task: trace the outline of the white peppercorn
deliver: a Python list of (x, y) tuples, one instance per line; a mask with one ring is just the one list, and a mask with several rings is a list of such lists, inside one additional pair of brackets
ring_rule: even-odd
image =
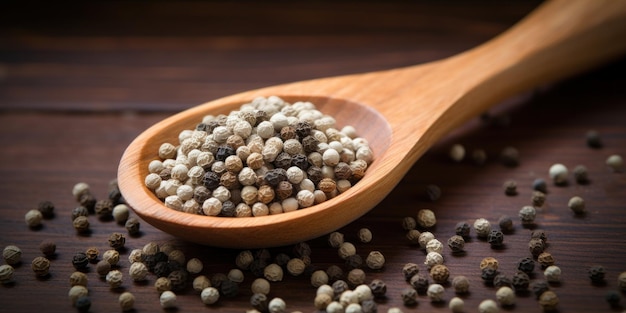
[(41, 226), (43, 218), (43, 215), (40, 210), (34, 209), (28, 211), (25, 215), (25, 221), (27, 225), (31, 228), (35, 228)]
[(511, 288), (507, 286), (504, 286), (499, 288), (496, 292), (496, 299), (498, 303), (503, 306), (512, 306), (515, 304), (516, 300), (515, 291)]
[(209, 305), (216, 303), (219, 299), (220, 295), (218, 289), (217, 289), (213, 287), (206, 287), (208, 288), (204, 288), (201, 292), (201, 299), (204, 304)]
[(558, 163), (556, 163), (551, 166), (549, 170), (549, 176), (553, 181), (556, 185), (563, 185), (567, 183), (568, 171), (567, 167), (565, 165)]
[(262, 294), (267, 295), (270, 293), (271, 286), (269, 281), (263, 278), (257, 278), (252, 282), (251, 286), (251, 290), (253, 294), (258, 293)]
[(363, 243), (367, 243), (371, 242), (372, 238), (372, 232), (367, 228), (361, 228), (360, 230), (359, 228), (358, 234), (359, 240)]
[(374, 297), (373, 293), (369, 285), (364, 284), (363, 284), (356, 286), (353, 291), (357, 296), (358, 297), (358, 301), (361, 303), (364, 301), (370, 300), (374, 298)]
[(87, 275), (86, 274), (82, 272), (76, 271), (71, 274), (69, 278), (70, 286), (74, 286), (79, 285), (86, 286), (88, 281)]
[(131, 292), (124, 292), (118, 297), (118, 302), (122, 311), (127, 312), (125, 311), (130, 311), (134, 309), (135, 297)]
[(479, 218), (477, 219), (476, 219), (473, 225), (475, 231), (477, 236), (480, 238), (486, 238), (490, 232), (491, 230), (491, 225), (489, 221), (487, 219), (483, 218)]
[(443, 251), (443, 245), (440, 241), (436, 239), (431, 239), (433, 240), (428, 241), (425, 248), (426, 248), (427, 253), (432, 252), (436, 252), (441, 254)]
[(499, 312), (499, 308), (495, 300), (488, 299), (480, 302), (478, 308), (479, 313), (495, 313)]
[(426, 231), (425, 232), (421, 232), (418, 239), (419, 244), (422, 249), (426, 249), (428, 242), (434, 239), (435, 239), (435, 237), (433, 233)]
[(203, 264), (201, 260), (197, 258), (192, 258), (187, 261), (186, 267), (187, 271), (191, 274), (196, 274), (200, 273), (203, 269)]
[(369, 268), (374, 270), (378, 270), (384, 267), (385, 261), (384, 255), (379, 251), (371, 251), (368, 255), (366, 259), (366, 263)]
[(286, 304), (284, 300), (280, 298), (276, 297), (270, 300), (268, 304), (268, 309), (270, 313), (282, 313), (286, 312)]
[(339, 257), (345, 260), (346, 259), (350, 256), (356, 254), (356, 248), (352, 243), (348, 242), (344, 242), (339, 246), (338, 253)]
[(351, 290), (344, 290), (339, 296), (339, 302), (345, 307), (352, 303), (358, 303), (358, 295)]
[(430, 298), (431, 302), (440, 302), (444, 301), (444, 288), (441, 284), (435, 283), (428, 285), (427, 294), (427, 296)]
[(534, 223), (534, 222), (536, 215), (536, 211), (535, 207), (531, 206), (524, 206), (520, 209), (519, 214), (519, 216), (521, 220), (522, 224), (526, 225)]
[(12, 282), (14, 270), (13, 266), (6, 264), (2, 264), (4, 265), (0, 265), (0, 283), (3, 284), (7, 284)]
[(133, 281), (141, 281), (145, 280), (148, 273), (149, 272), (147, 267), (144, 263), (140, 262), (136, 262), (131, 264), (129, 268), (129, 275)]
[(117, 204), (113, 209), (112, 214), (115, 221), (120, 224), (125, 224), (125, 223), (128, 218), (130, 213), (129, 208), (126, 204)]
[(129, 254), (128, 259), (130, 264), (135, 263), (133, 262), (138, 262), (142, 261), (142, 249), (133, 249)]
[(559, 301), (558, 296), (553, 291), (549, 290), (544, 292), (539, 296), (538, 302), (545, 312), (546, 311), (555, 311), (558, 305)]
[(561, 271), (559, 267), (555, 265), (552, 265), (547, 267), (544, 271), (544, 276), (549, 283), (560, 283)]
[(106, 282), (109, 284), (110, 288), (114, 289), (120, 287), (123, 282), (123, 275), (121, 271), (117, 270), (111, 270), (106, 276)]
[(322, 286), (320, 285), (328, 284), (329, 280), (329, 278), (326, 272), (322, 270), (317, 270), (312, 273), (310, 280), (312, 286), (316, 288)]
[(211, 283), (209, 278), (207, 276), (203, 275), (198, 275), (200, 276), (195, 277), (192, 283), (192, 287), (195, 291), (200, 292), (206, 288), (211, 287)]
[(244, 273), (240, 270), (235, 268), (230, 270), (227, 275), (228, 279), (236, 283), (240, 283), (244, 281)]
[(115, 264), (116, 266), (119, 261), (119, 252), (115, 250), (111, 249), (106, 251), (102, 254), (102, 260), (104, 260), (114, 266)]
[(418, 212), (417, 217), (417, 221), (418, 225), (424, 228), (430, 228), (436, 225), (436, 219), (435, 214), (432, 210), (428, 209), (420, 209)]
[(608, 167), (614, 172), (621, 172), (623, 169), (623, 159), (621, 155), (613, 154), (615, 155), (610, 155), (606, 160), (605, 162)]
[(363, 313), (361, 305), (358, 303), (350, 303), (345, 309), (345, 313)]
[(449, 156), (452, 160), (456, 162), (460, 162), (464, 159), (466, 151), (465, 150), (464, 146), (460, 144), (456, 144), (452, 145), (449, 151)]
[(454, 313), (459, 313), (464, 312), (464, 302), (461, 298), (457, 297), (453, 297), (449, 302), (449, 309)]
[(344, 308), (342, 304), (337, 301), (333, 301), (327, 305), (325, 309), (327, 313), (344, 313)]
[(168, 309), (175, 308), (177, 305), (176, 301), (177, 297), (175, 293), (171, 291), (164, 291), (160, 296), (159, 298), (160, 302), (162, 308)]
[(5, 261), (8, 265), (16, 265), (20, 263), (21, 261), (22, 252), (20, 248), (14, 245), (7, 245), (3, 250), (3, 257)]
[(78, 298), (83, 297), (88, 295), (88, 290), (85, 286), (81, 285), (76, 285), (71, 287), (68, 293), (68, 297), (70, 301), (70, 302), (73, 306), (75, 305)]
[(434, 251), (430, 251), (426, 256), (424, 263), (428, 268), (432, 268), (434, 266), (439, 264), (443, 264), (444, 260), (442, 255), (439, 253)]
[(585, 202), (583, 198), (578, 196), (573, 196), (568, 202), (568, 207), (576, 214), (584, 214), (585, 212), (586, 207), (585, 206)]
[(332, 301), (332, 296), (329, 295), (325, 293), (317, 293), (314, 299), (314, 307), (318, 310), (322, 310), (326, 308)]
[(403, 313), (403, 312), (400, 308), (396, 307), (390, 307), (387, 312), (388, 313)]

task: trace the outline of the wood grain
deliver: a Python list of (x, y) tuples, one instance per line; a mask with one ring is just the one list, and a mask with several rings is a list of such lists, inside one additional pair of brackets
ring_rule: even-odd
[[(98, 198), (106, 198), (108, 181), (115, 177), (118, 161), (126, 146), (143, 130), (174, 112), (223, 95), (281, 82), (371, 70), (436, 59), (458, 53), (501, 32), (535, 7), (536, 3), (510, 1), (505, 3), (458, 4), (449, 8), (419, 6), (421, 20), (401, 20), (413, 5), (369, 3), (364, 10), (372, 19), (352, 19), (353, 24), (332, 26), (342, 30), (335, 41), (328, 41), (330, 26), (325, 34), (315, 33), (315, 22), (289, 29), (293, 37), (256, 37), (256, 45), (268, 47), (261, 59), (240, 35), (251, 28), (227, 29), (235, 37), (222, 41), (241, 43), (230, 52), (204, 55), (203, 38), (174, 38), (185, 29), (181, 26), (166, 35), (139, 38), (137, 30), (97, 23), (99, 19), (72, 20), (71, 27), (23, 20), (13, 28), (4, 27), (0, 50), (1, 78), (0, 87), (0, 190), (4, 200), (0, 201), (0, 247), (15, 243), (23, 249), (23, 263), (16, 269), (14, 285), (0, 285), (0, 311), (27, 312), (44, 309), (50, 312), (74, 311), (67, 298), (72, 254), (93, 245), (105, 251), (109, 233), (125, 230), (112, 222), (100, 222), (93, 215), (91, 236), (77, 236), (71, 227), (70, 213), (75, 204), (70, 191), (75, 182), (87, 181)], [(450, 312), (445, 304), (433, 304), (422, 294), (417, 307), (403, 307), (399, 294), (407, 285), (399, 271), (405, 262), (417, 262), (424, 273), (424, 252), (406, 242), (399, 220), (415, 214), (419, 208), (433, 208), (439, 222), (432, 231), (442, 242), (452, 235), (456, 222), (484, 217), (495, 223), (502, 213), (515, 217), (520, 207), (528, 203), (533, 178), (547, 178), (548, 166), (559, 161), (571, 169), (580, 163), (588, 166), (591, 182), (586, 185), (549, 186), (547, 205), (538, 213), (537, 226), (547, 231), (550, 251), (563, 271), (563, 283), (551, 288), (560, 296), (559, 312), (621, 312), (623, 308), (611, 308), (604, 300), (605, 293), (617, 289), (617, 275), (624, 271), (626, 176), (609, 171), (603, 163), (610, 154), (626, 155), (626, 94), (624, 88), (626, 60), (622, 59), (554, 86), (547, 86), (506, 101), (489, 112), (495, 117), (510, 118), (509, 126), (473, 119), (439, 142), (418, 161), (391, 194), (370, 213), (341, 229), (364, 258), (371, 249), (383, 252), (388, 262), (382, 271), (366, 271), (368, 279), (381, 278), (388, 284), (388, 298), (377, 303), (380, 313), (395, 305), (407, 312)], [(454, 256), (444, 250), (445, 261), (452, 274), (469, 276), (472, 293), (464, 297), (467, 310), (474, 313), (480, 300), (495, 297), (495, 290), (482, 284), (477, 265), (484, 256), (498, 257), (503, 272), (513, 274), (516, 260), (529, 255), (526, 246), (530, 231), (516, 223), (515, 233), (506, 237), (504, 250), (491, 250), (487, 243), (472, 237), (464, 256)], [(235, 250), (199, 246), (171, 237), (143, 223), (141, 237), (127, 239), (127, 249), (139, 248), (149, 241), (175, 244), (190, 257), (199, 257), (205, 262), (204, 274), (225, 273), (234, 266)], [(238, 296), (207, 308), (190, 288), (179, 294), (179, 312), (240, 312), (251, 308), (248, 303), (253, 276), (247, 272)], [(307, 278), (286, 276), (283, 282), (272, 284), (271, 295), (285, 298), (289, 311), (313, 312), (314, 289)], [(96, 276), (93, 265), (88, 273), (92, 312), (119, 312), (116, 301), (120, 291), (112, 291)], [(36, 280), (30, 269), (30, 260), (41, 254), (36, 246), (45, 238), (53, 238), (59, 246), (48, 280)], [(161, 311), (151, 275), (145, 284), (132, 283), (126, 275), (123, 287), (137, 296), (137, 312)], [(24, 214), (43, 200), (54, 201), (58, 213), (39, 230), (29, 230), (23, 222)], [(482, 147), (489, 154), (486, 166), (478, 167), (468, 160), (457, 164), (448, 160), (447, 151), (451, 144), (459, 142), (469, 150)], [(313, 248), (312, 261), (319, 268), (344, 264), (323, 237), (309, 241)], [(520, 166), (513, 168), (503, 167), (497, 160), (499, 152), (508, 145), (520, 150)], [(214, 55), (220, 57), (224, 66), (216, 69), (212, 78), (232, 77), (220, 84), (207, 83), (201, 74)], [(572, 195), (581, 195), (587, 200), (588, 214), (577, 218), (565, 206)], [(592, 286), (587, 277), (587, 267), (598, 264), (606, 266), (606, 285)], [(521, 295), (511, 312), (542, 312), (533, 296)], [(585, 132), (591, 128), (600, 131), (605, 147), (590, 150), (585, 144)], [(425, 200), (424, 186), (435, 183), (443, 189), (442, 198), (435, 202)], [(358, 244), (356, 230), (369, 226), (375, 237), (370, 244)], [(359, 28), (377, 30), (378, 38), (392, 37), (382, 46), (355, 30)], [(517, 180), (519, 195), (506, 197), (501, 186), (507, 179)], [(168, 11), (144, 11), (148, 4), (139, 2), (128, 10), (142, 10), (151, 22)], [(299, 31), (310, 34), (299, 41), (302, 48), (289, 53), (284, 49)], [(279, 77), (267, 76), (267, 69), (283, 61), (279, 58), (293, 60), (289, 68), (278, 69)], [(186, 26), (193, 10), (178, 9), (176, 19)], [(158, 76), (149, 82), (136, 73), (146, 69)], [(122, 253), (121, 270), (126, 274), (128, 251)], [(249, 12), (248, 24), (263, 18)], [(56, 51), (44, 43), (56, 43), (64, 47)], [(272, 249), (272, 253), (291, 251), (290, 247)], [(412, 31), (397, 32), (402, 22)], [(104, 52), (96, 52), (84, 43), (92, 43)], [(448, 286), (445, 295), (448, 300), (455, 295)], [(371, 27), (374, 20), (384, 20), (379, 28)], [(536, 268), (534, 280), (542, 280), (542, 273)], [(155, 47), (169, 48), (175, 58)], [(432, 23), (440, 13), (445, 23)], [(172, 67), (176, 69), (192, 75), (176, 75)], [(152, 28), (139, 25), (147, 34)], [(232, 72), (249, 74), (229, 76)]]

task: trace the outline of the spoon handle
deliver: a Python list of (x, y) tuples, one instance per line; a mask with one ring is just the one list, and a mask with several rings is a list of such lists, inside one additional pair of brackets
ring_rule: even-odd
[(615, 58), (626, 52), (626, 0), (556, 0), (546, 2), (513, 27), (487, 43), (445, 60), (440, 65), (440, 71), (435, 72), (450, 86), (455, 86), (446, 97), (457, 97), (441, 102), (449, 105), (444, 118), (436, 118), (436, 123), (447, 124), (429, 128), (440, 134), (434, 134), (436, 139), (471, 116), (475, 116), (483, 112), (493, 104), (503, 100), (508, 97), (540, 85), (556, 81), (583, 71)]

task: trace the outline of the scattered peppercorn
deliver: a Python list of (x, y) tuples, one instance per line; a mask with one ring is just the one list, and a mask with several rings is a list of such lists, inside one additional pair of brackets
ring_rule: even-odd
[(77, 233), (82, 234), (87, 233), (89, 230), (90, 224), (88, 219), (87, 216), (77, 216), (73, 221), (73, 227), (76, 229)]
[(82, 216), (88, 216), (89, 214), (89, 212), (87, 208), (83, 206), (77, 206), (72, 210), (71, 217), (73, 222), (77, 217)]
[(558, 163), (556, 163), (551, 166), (549, 170), (549, 175), (550, 177), (553, 181), (555, 185), (567, 185), (568, 170), (566, 166), (562, 164)]
[(429, 200), (433, 202), (437, 200), (441, 197), (441, 190), (439, 186), (432, 184), (430, 184), (426, 186), (426, 196)]
[(125, 223), (125, 227), (127, 231), (130, 236), (136, 236), (140, 234), (140, 222), (137, 218), (133, 217), (131, 217), (127, 219)]
[(123, 275), (121, 271), (117, 270), (111, 270), (105, 277), (106, 282), (108, 283), (110, 288), (113, 289), (119, 288), (122, 285), (123, 281)]
[(121, 233), (115, 232), (110, 235), (108, 239), (109, 245), (112, 248), (117, 250), (123, 248), (125, 244), (125, 236)]
[(503, 186), (505, 194), (505, 195), (510, 196), (518, 195), (517, 194), (517, 185), (516, 181), (512, 180), (508, 180), (504, 182)]
[(406, 234), (406, 238), (407, 238), (410, 244), (419, 244), (419, 238), (421, 234), (421, 232), (416, 229), (410, 229), (412, 230), (408, 230)]
[(585, 212), (585, 203), (584, 199), (578, 196), (573, 196), (568, 202), (568, 206), (575, 214), (580, 215), (584, 214)]
[(446, 265), (441, 264), (440, 264), (433, 266), (430, 270), (430, 275), (435, 283), (441, 284), (445, 284), (448, 280), (450, 274), (449, 270)]
[(413, 287), (419, 294), (425, 294), (427, 291), (429, 285), (429, 281), (427, 276), (420, 274), (414, 274), (416, 275), (412, 276), (409, 282)]
[(590, 267), (588, 271), (588, 276), (593, 284), (600, 284), (604, 283), (605, 279), (605, 276), (606, 272), (604, 267), (600, 265), (595, 265), (591, 267)]
[(573, 170), (573, 174), (575, 179), (577, 183), (583, 185), (588, 183), (589, 181), (588, 172), (587, 168), (583, 165), (577, 165)]
[(487, 239), (488, 243), (490, 244), (492, 248), (500, 248), (503, 244), (504, 239), (504, 235), (502, 231), (493, 229), (489, 232)]
[(503, 165), (509, 167), (515, 167), (519, 165), (519, 153), (517, 149), (513, 147), (506, 147), (501, 151), (500, 156), (500, 160)]
[(529, 275), (523, 272), (519, 271), (513, 275), (511, 282), (512, 280), (512, 285), (516, 292), (524, 292), (529, 289), (528, 288), (530, 283), (530, 280)]
[(545, 195), (547, 192), (547, 184), (544, 179), (540, 178), (537, 178), (533, 181), (532, 186), (533, 190), (543, 192)]
[(471, 228), (469, 224), (467, 222), (463, 221), (462, 222), (458, 222), (455, 227), (455, 231), (456, 235), (461, 236), (465, 238), (469, 237)]
[(368, 255), (365, 261), (368, 267), (373, 270), (379, 270), (384, 267), (385, 263), (385, 258), (383, 254), (379, 251), (371, 251)]
[(543, 252), (538, 255), (537, 259), (543, 269), (547, 267), (555, 264), (555, 261), (553, 255), (548, 252)]
[(109, 199), (102, 199), (96, 201), (94, 209), (96, 214), (99, 218), (103, 220), (107, 220), (112, 218), (113, 204), (113, 202)]
[(529, 257), (526, 257), (519, 260), (517, 267), (518, 270), (523, 272), (529, 275), (533, 272), (535, 267), (535, 263), (533, 259)]
[(403, 302), (405, 306), (413, 306), (417, 305), (417, 293), (415, 289), (411, 288), (404, 288), (401, 292), (401, 297)]
[(488, 267), (493, 268), (497, 270), (499, 266), (499, 261), (493, 257), (486, 257), (481, 260), (479, 267), (482, 270)]
[(14, 270), (13, 266), (6, 264), (2, 264), (4, 265), (0, 265), (0, 283), (3, 284), (9, 284), (13, 282), (13, 276)]
[(591, 148), (600, 148), (603, 146), (602, 142), (601, 137), (598, 131), (593, 130), (589, 130), (585, 135), (587, 147), (588, 146)]
[(544, 205), (546, 198), (546, 194), (540, 191), (534, 190), (531, 197), (531, 202), (534, 207), (541, 207)]
[(262, 293), (255, 293), (251, 296), (250, 301), (250, 303), (252, 307), (260, 312), (266, 312), (268, 309), (268, 301), (267, 295), (266, 295)]
[(526, 226), (531, 225), (533, 224), (536, 216), (536, 209), (532, 206), (523, 206), (520, 210), (518, 215), (519, 215), (522, 224)]
[(550, 290), (549, 284), (545, 281), (534, 281), (531, 285), (530, 287), (533, 293), (537, 299), (545, 292), (549, 290)]
[(449, 309), (454, 313), (460, 313), (464, 312), (464, 302), (461, 298), (457, 297), (453, 297), (449, 302)]
[(418, 225), (424, 228), (430, 228), (436, 225), (436, 218), (435, 214), (432, 210), (428, 209), (420, 209), (418, 212), (416, 221)]
[(427, 296), (430, 298), (431, 302), (442, 302), (444, 299), (444, 294), (445, 290), (443, 286), (441, 284), (437, 283), (432, 283), (434, 284), (429, 285), (427, 289)]
[(121, 310), (124, 312), (130, 311), (134, 309), (134, 305), (135, 299), (134, 295), (130, 292), (124, 292), (119, 296), (118, 300)]
[(451, 251), (456, 254), (461, 253), (465, 250), (464, 249), (465, 241), (463, 237), (459, 235), (454, 235), (448, 239), (447, 244)]
[(498, 287), (496, 294), (496, 299), (498, 303), (500, 303), (501, 306), (506, 307), (510, 307), (514, 305), (515, 305), (516, 299), (515, 293), (509, 286)]
[(611, 290), (607, 292), (605, 296), (605, 300), (607, 301), (612, 308), (619, 308), (620, 306), (621, 297), (618, 291)]
[(614, 172), (621, 172), (623, 169), (623, 163), (624, 165), (623, 159), (620, 155), (614, 154), (615, 155), (610, 155), (606, 160), (605, 162), (608, 167)]
[(378, 298), (382, 298), (385, 297), (387, 289), (386, 283), (380, 279), (374, 279), (370, 282), (369, 287), (374, 297)]
[(505, 287), (503, 286), (509, 287), (513, 287), (512, 285), (512, 281), (507, 275), (502, 273), (498, 273), (498, 274), (494, 276), (493, 281), (493, 286), (496, 288)]
[(561, 271), (561, 270), (558, 266), (552, 265), (547, 267), (544, 271), (544, 276), (549, 284), (550, 283), (556, 284), (560, 283)]
[(89, 263), (89, 259), (86, 254), (87, 253), (82, 252), (79, 252), (75, 253), (72, 259), (72, 264), (76, 270), (83, 271), (86, 269)]
[(544, 252), (545, 246), (545, 245), (544, 241), (539, 238), (531, 238), (528, 244), (529, 250), (533, 257), (537, 258), (540, 254)]
[(77, 299), (88, 295), (88, 289), (84, 286), (80, 285), (76, 285), (71, 287), (68, 293), (68, 297), (73, 307), (74, 305), (75, 307)]
[(469, 290), (470, 283), (468, 278), (466, 276), (460, 275), (459, 276), (455, 276), (452, 281), (452, 285), (456, 294), (465, 294), (470, 291)]
[(491, 230), (491, 225), (489, 221), (484, 218), (479, 218), (475, 220), (474, 225), (474, 229), (476, 233), (479, 238), (487, 238), (488, 235)]
[(80, 296), (76, 301), (75, 305), (76, 309), (80, 312), (88, 312), (91, 307), (91, 301), (89, 297), (87, 296)]
[(543, 293), (539, 296), (539, 302), (540, 306), (544, 309), (542, 310), (550, 312), (556, 310), (559, 302), (558, 296), (552, 291), (548, 290)]
[(39, 256), (34, 258), (31, 263), (31, 267), (33, 271), (37, 277), (45, 277), (49, 275), (50, 263), (50, 262), (47, 258)]
[(175, 293), (171, 291), (165, 291), (160, 295), (159, 300), (162, 307), (162, 308), (167, 309), (171, 309), (176, 307), (177, 305), (177, 297)]
[(348, 269), (362, 268), (364, 263), (363, 258), (358, 254), (354, 254), (349, 256), (345, 259), (345, 264)]
[(358, 231), (358, 235), (357, 233), (359, 240), (363, 243), (367, 243), (371, 242), (372, 238), (372, 232), (367, 228), (362, 228)]
[(41, 213), (43, 217), (44, 218), (49, 219), (53, 217), (55, 208), (54, 204), (50, 201), (43, 201), (38, 204), (38, 209)]
[(82, 272), (76, 271), (71, 274), (69, 278), (70, 286), (74, 286), (79, 285), (86, 286), (87, 284), (88, 279), (86, 274)]
[(464, 146), (460, 144), (456, 144), (452, 145), (449, 151), (449, 156), (452, 160), (456, 162), (460, 162), (464, 159), (466, 151), (465, 150)]
[(481, 270), (481, 278), (484, 282), (486, 284), (490, 286), (493, 285), (493, 281), (498, 272), (497, 270), (491, 267), (487, 267)]
[(25, 221), (28, 227), (33, 228), (37, 228), (41, 226), (43, 217), (42, 213), (38, 210), (36, 209), (32, 209), (34, 210), (29, 210), (25, 215)]
[(505, 215), (504, 215), (499, 218), (498, 223), (499, 227), (503, 234), (509, 234), (513, 232), (514, 230), (513, 220), (509, 216)]

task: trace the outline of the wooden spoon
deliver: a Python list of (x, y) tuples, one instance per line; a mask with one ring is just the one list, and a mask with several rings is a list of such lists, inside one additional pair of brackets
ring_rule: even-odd
[[(483, 112), (492, 105), (519, 92), (578, 73), (617, 57), (626, 51), (626, 1), (608, 0), (560, 0), (545, 3), (511, 29), (481, 46), (447, 59), (422, 65), (376, 72), (319, 79), (281, 85), (244, 92), (209, 102), (177, 114), (156, 124), (137, 137), (125, 151), (118, 169), (118, 184), (127, 202), (142, 219), (165, 232), (192, 242), (229, 248), (253, 248), (285, 245), (307, 240), (332, 232), (362, 216), (382, 200), (402, 178), (422, 154), (440, 138), (461, 123)], [(375, 158), (363, 179), (347, 191), (332, 199), (312, 207), (288, 213), (261, 217), (235, 218), (201, 216), (168, 209), (144, 184), (149, 162), (156, 159), (159, 146), (165, 142), (176, 142), (180, 131), (194, 128), (206, 114), (226, 114), (258, 96), (277, 95), (290, 102), (311, 101), (324, 113), (334, 116), (340, 126), (351, 125), (370, 142)]]

